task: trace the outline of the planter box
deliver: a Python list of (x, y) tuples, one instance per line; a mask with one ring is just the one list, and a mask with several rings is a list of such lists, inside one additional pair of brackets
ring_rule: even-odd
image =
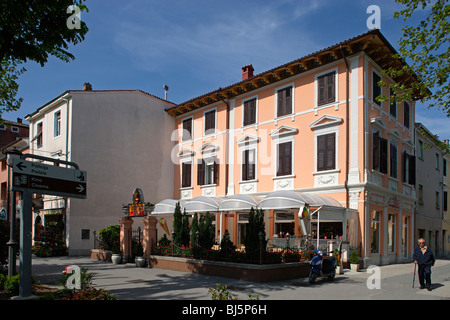
[(360, 267), (360, 265), (358, 264), (350, 264), (351, 270), (354, 271), (358, 272)]
[(296, 279), (309, 276), (310, 266), (309, 262), (298, 262), (275, 264), (268, 264), (264, 265), (235, 263), (203, 260), (188, 258), (182, 258), (151, 255), (149, 261), (149, 267), (201, 274), (224, 277), (261, 283)]
[(95, 249), (91, 249), (91, 251), (90, 258), (94, 260), (108, 261), (111, 262), (111, 260), (112, 252), (109, 250)]

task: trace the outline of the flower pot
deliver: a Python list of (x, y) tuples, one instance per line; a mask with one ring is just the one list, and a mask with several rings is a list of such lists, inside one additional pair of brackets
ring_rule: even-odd
[(336, 273), (337, 275), (341, 275), (342, 273), (342, 266), (336, 266)]
[(122, 255), (120, 254), (112, 254), (111, 259), (113, 264), (120, 264), (122, 259)]
[(144, 267), (146, 263), (146, 259), (143, 257), (141, 256), (139, 256), (135, 258), (135, 262), (136, 266), (140, 268)]
[(352, 271), (354, 271), (358, 272), (359, 270), (359, 264), (352, 264), (351, 262), (350, 266)]

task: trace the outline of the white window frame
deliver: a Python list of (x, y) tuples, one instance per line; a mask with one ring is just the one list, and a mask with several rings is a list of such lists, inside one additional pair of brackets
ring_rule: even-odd
[[(339, 83), (338, 79), (339, 79), (338, 75), (339, 75), (337, 66), (336, 68), (329, 69), (325, 71), (315, 74), (315, 82), (314, 80), (315, 85), (315, 89), (314, 106), (315, 109), (320, 108), (325, 108), (339, 103)], [(335, 72), (335, 101), (331, 103), (324, 104), (319, 106), (318, 103), (318, 78), (322, 76), (333, 72)]]
[[(207, 137), (209, 136), (216, 135), (217, 133), (217, 107), (206, 110), (206, 111), (203, 112), (203, 137)], [(206, 114), (213, 111), (215, 112), (215, 123), (214, 132), (212, 132), (206, 133), (205, 126), (206, 128)]]
[[(54, 132), (53, 138), (57, 138), (61, 136), (61, 125), (62, 113), (60, 108), (59, 110), (56, 110), (53, 114), (53, 118)], [(59, 121), (57, 121), (57, 116), (59, 113)]]
[[(258, 113), (259, 107), (258, 109), (259, 102), (258, 95), (254, 95), (256, 96), (253, 96), (243, 99), (241, 105), (241, 128), (247, 128), (253, 126), (257, 126), (259, 121), (258, 117)], [(255, 123), (247, 125), (244, 125), (244, 108), (245, 102), (252, 100), (255, 99), (256, 99), (256, 108), (255, 113), (256, 111), (255, 118)]]
[[(278, 120), (291, 117), (294, 119), (295, 111), (295, 82), (293, 82), (288, 84), (278, 87), (274, 89), (275, 95), (274, 93), (275, 98), (275, 102), (274, 119)], [(281, 90), (288, 88), (288, 87), (292, 87), (292, 98), (291, 96), (292, 101), (291, 103), (292, 109), (290, 114), (282, 115), (283, 116), (278, 116), (278, 92)]]

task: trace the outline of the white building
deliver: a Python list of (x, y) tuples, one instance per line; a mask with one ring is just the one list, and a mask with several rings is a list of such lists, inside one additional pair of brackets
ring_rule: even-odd
[(131, 202), (133, 190), (138, 187), (143, 190), (146, 202), (154, 203), (173, 196), (173, 184), (174, 174), (173, 165), (165, 156), (171, 152), (173, 144), (170, 140), (175, 125), (172, 118), (163, 110), (174, 105), (169, 102), (139, 90), (92, 90), (91, 84), (85, 84), (82, 90), (68, 90), (52, 100), (25, 118), (30, 124), (30, 153), (77, 163), (81, 170), (87, 171), (87, 199), (65, 199), (45, 195), (43, 202), (43, 209), (35, 213), (35, 217), (41, 221), (47, 215), (57, 216), (65, 225), (64, 232), (70, 255), (87, 255), (93, 247), (93, 232), (110, 225), (118, 224), (119, 218), (123, 216), (122, 205)]

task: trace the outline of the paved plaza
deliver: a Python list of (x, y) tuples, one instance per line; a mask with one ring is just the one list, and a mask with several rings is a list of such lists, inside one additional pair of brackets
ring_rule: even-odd
[[(47, 285), (58, 285), (57, 280), (67, 265), (75, 265), (86, 268), (95, 275), (93, 283), (96, 287), (108, 290), (121, 300), (211, 300), (211, 296), (208, 292), (208, 287), (214, 287), (218, 284), (227, 285), (232, 294), (244, 300), (248, 300), (248, 294), (259, 296), (260, 300), (398, 300), (450, 300), (450, 260), (438, 259), (432, 270), (432, 291), (420, 290), (417, 275), (414, 288), (412, 286), (414, 265), (412, 263), (381, 266), (377, 271), (381, 280), (377, 283), (375, 270), (369, 273), (366, 269), (359, 272), (344, 270), (344, 274), (338, 276), (332, 281), (320, 280), (315, 285), (310, 285), (307, 278), (302, 278), (278, 282), (264, 283), (258, 283), (220, 277), (180, 272), (155, 268), (138, 268), (133, 264), (125, 264), (115, 265), (111, 263), (94, 260), (84, 257), (61, 257), (41, 258), (33, 257), (32, 266), (33, 278)], [(368, 284), (374, 288), (368, 289)]]

